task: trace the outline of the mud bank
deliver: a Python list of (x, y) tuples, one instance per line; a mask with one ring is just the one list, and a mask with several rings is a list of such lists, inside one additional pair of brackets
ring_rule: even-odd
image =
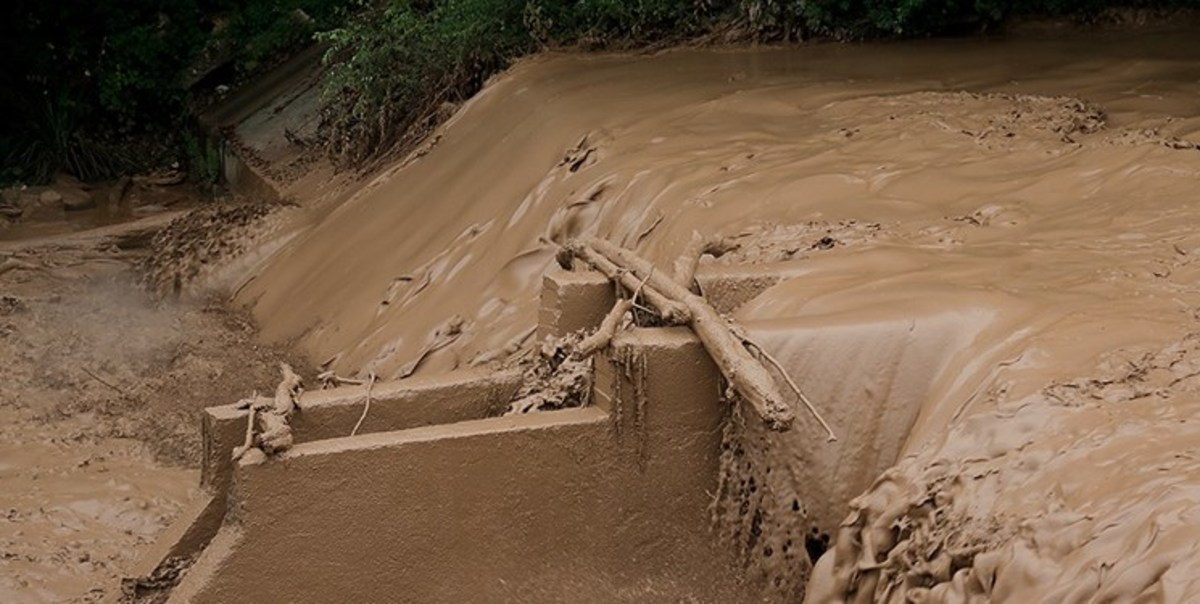
[[(813, 529), (833, 536), (833, 551), (818, 563), (809, 596), (815, 601), (899, 599), (919, 593), (1021, 599), (1023, 591), (1184, 597), (1187, 549), (1155, 537), (1193, 506), (1186, 460), (1174, 444), (1144, 445), (1131, 457), (1119, 443), (1189, 442), (1187, 359), (1199, 304), (1194, 259), (1200, 252), (1194, 185), (1200, 169), (1200, 54), (1191, 31), (736, 51), (677, 51), (655, 56), (544, 56), (524, 62), (498, 78), (436, 134), (428, 147), (355, 192), (346, 203), (295, 233), (240, 292), (271, 338), (295, 338), (315, 361), (344, 374), (373, 372), (389, 377), (475, 365), (520, 339), (535, 324), (537, 284), (554, 253), (552, 242), (599, 235), (668, 267), (695, 231), (735, 238), (744, 244), (728, 261), (768, 264), (790, 276), (737, 313), (827, 413), (842, 439), (826, 445), (812, 424), (781, 437), (746, 433), (760, 462), (743, 471), (775, 468), (763, 492), (800, 495), (799, 499), (756, 499), (780, 524), (750, 526), (741, 538), (767, 556), (760, 536)], [(1146, 370), (1126, 375), (1110, 359), (1146, 353)], [(1128, 473), (1143, 477), (1107, 492), (1089, 492), (1086, 484), (1115, 484)], [(790, 576), (807, 570), (767, 565), (765, 573)], [(1129, 572), (1113, 570), (1112, 558), (1125, 559)]]

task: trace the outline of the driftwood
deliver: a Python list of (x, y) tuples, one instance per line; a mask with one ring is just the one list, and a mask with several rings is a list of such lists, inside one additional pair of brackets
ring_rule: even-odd
[(330, 370), (317, 375), (317, 379), (321, 384), (323, 389), (337, 388), (346, 385), (353, 385), (366, 386), (364, 407), (359, 418), (351, 431), (350, 436), (355, 436), (361, 427), (367, 416), (371, 407), (373, 386), (378, 381), (378, 377), (374, 371), (369, 373), (367, 379), (357, 379), (340, 377), (334, 371)]
[[(599, 253), (592, 245), (568, 244), (565, 249), (597, 270), (613, 281), (618, 283), (631, 292), (641, 288), (643, 298), (658, 311), (663, 320), (669, 324), (688, 324), (691, 319), (689, 309), (679, 301), (672, 299), (662, 293), (652, 280), (645, 284), (628, 268), (620, 266), (605, 254)], [(564, 261), (560, 258), (560, 264)]]
[(644, 290), (647, 279), (643, 279), (629, 298), (618, 299), (597, 328), (590, 335), (570, 334), (544, 344), (540, 353), (543, 363), (532, 366), (525, 373), (525, 386), (517, 393), (517, 397), (510, 405), (509, 414), (521, 414), (546, 408), (562, 408), (573, 400), (585, 405), (587, 401), (587, 391), (590, 387), (590, 357), (608, 346), (623, 324), (625, 317), (637, 304), (637, 300)]
[(372, 390), (377, 378), (375, 373), (371, 372), (368, 377), (366, 388), (366, 396), (363, 410), (360, 416), (350, 434), (351, 437), (355, 436), (361, 427), (369, 412), (372, 400)]
[(707, 238), (697, 231), (694, 231), (687, 247), (674, 263), (674, 280), (691, 291), (699, 263), (703, 255), (711, 255), (718, 258), (738, 248), (739, 244), (730, 239), (724, 238)]
[(607, 347), (620, 327), (625, 316), (634, 306), (633, 298), (618, 300), (596, 330), (581, 341), (575, 351), (578, 356), (587, 357)]
[(666, 317), (685, 317), (731, 386), (751, 407), (770, 428), (780, 431), (789, 430), (794, 420), (794, 414), (763, 363), (750, 354), (744, 343), (710, 304), (681, 285), (671, 277), (656, 273), (650, 263), (627, 250), (603, 240), (593, 238), (582, 244), (576, 244), (570, 247), (574, 254), (632, 291), (637, 287), (637, 274), (645, 279), (644, 298)]
[[(289, 415), (299, 408), (297, 401), (303, 390), (301, 379), (287, 363), (280, 363), (282, 378), (273, 398), (254, 396), (238, 402), (237, 407), (248, 410), (248, 417), (245, 443), (233, 450), (233, 458), (236, 462), (251, 450), (256, 448), (269, 455), (287, 450), (293, 445), (294, 439), (288, 420)], [(256, 432), (256, 425), (261, 429)]]

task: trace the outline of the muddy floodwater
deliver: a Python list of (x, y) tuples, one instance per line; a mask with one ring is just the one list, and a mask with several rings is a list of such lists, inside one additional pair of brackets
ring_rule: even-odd
[[(830, 445), (811, 421), (782, 436), (746, 434), (760, 460), (737, 470), (748, 475), (774, 467), (739, 513), (759, 518), (743, 535), (763, 575), (796, 596), (804, 583), (775, 553), (814, 530), (832, 539), (808, 590), (811, 601), (898, 600), (924, 592), (936, 599), (1115, 599), (1197, 597), (1196, 514), (1200, 514), (1197, 410), (1200, 252), (1200, 51), (1195, 30), (1075, 34), (1047, 30), (1017, 38), (745, 50), (678, 50), (651, 56), (547, 55), (521, 62), (468, 103), (415, 159), (386, 172), (337, 209), (304, 227), (242, 292), (269, 337), (299, 336), (305, 353), (343, 373), (374, 371), (384, 376), (460, 368), (520, 340), (534, 322), (538, 284), (559, 243), (581, 236), (608, 237), (668, 268), (694, 231), (737, 239), (743, 247), (720, 261), (765, 264), (792, 276), (737, 312), (827, 415), (841, 439)], [(805, 524), (782, 518), (785, 504), (805, 516)], [(462, 326), (447, 345), (447, 324)], [(771, 495), (798, 492), (802, 502)]]
[[(745, 49), (682, 49), (650, 55), (545, 54), (523, 61), (488, 84), (413, 156), (348, 191), (343, 204), (296, 211), (285, 228), (275, 222), (272, 248), (244, 267), (235, 301), (253, 311), (266, 341), (294, 341), (313, 364), (349, 375), (395, 378), (477, 365), (503, 351), (532, 347), (539, 285), (559, 243), (586, 236), (607, 238), (669, 268), (695, 232), (737, 240), (741, 247), (716, 262), (758, 265), (788, 276), (735, 314), (802, 387), (839, 435), (832, 444), (805, 415), (788, 434), (765, 434), (748, 424), (735, 436), (748, 460), (731, 464), (723, 528), (745, 549), (750, 569), (776, 597), (816, 602), (927, 601), (1186, 601), (1200, 598), (1200, 194), (1200, 28), (1113, 32), (1033, 31), (1009, 38)], [(130, 486), (129, 511), (109, 505), (92, 508), (55, 481), (38, 483), (48, 501), (75, 501), (37, 512), (12, 495), (0, 568), (21, 568), (17, 522), (51, 521), (94, 540), (159, 526), (139, 512), (142, 484), (170, 484), (168, 509), (187, 498), (176, 476), (137, 482), (123, 452), (102, 440), (81, 445), (78, 456), (104, 455), (112, 479)], [(28, 484), (39, 453), (6, 435), (0, 492)], [(54, 599), (40, 578), (0, 584), (17, 601)], [(814, 538), (830, 547), (816, 564), (780, 555)], [(63, 565), (88, 564), (64, 544)], [(115, 520), (84, 523), (75, 516), (102, 512)], [(305, 178), (291, 189), (304, 205)]]

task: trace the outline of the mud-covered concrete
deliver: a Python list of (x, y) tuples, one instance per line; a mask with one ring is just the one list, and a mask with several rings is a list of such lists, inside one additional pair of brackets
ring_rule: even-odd
[(242, 599), (311, 602), (335, 600), (429, 602), (494, 600), (551, 602), (744, 601), (757, 587), (743, 584), (736, 560), (710, 530), (710, 506), (717, 479), (721, 427), (728, 409), (720, 401), (716, 371), (697, 339), (684, 328), (629, 331), (617, 337), (610, 357), (599, 361), (596, 407), (510, 416), (303, 443), (280, 456), (260, 463), (243, 463), (235, 470), (231, 513), (220, 533), (172, 594), (173, 601), (222, 602)]

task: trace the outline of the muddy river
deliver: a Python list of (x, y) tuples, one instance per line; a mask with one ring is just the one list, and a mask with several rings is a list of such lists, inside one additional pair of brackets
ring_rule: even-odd
[[(793, 275), (737, 312), (815, 400), (842, 438), (829, 445), (811, 423), (781, 437), (747, 433), (772, 473), (753, 502), (766, 522), (746, 537), (766, 556), (797, 536), (797, 527), (771, 526), (772, 492), (801, 492), (812, 530), (832, 536), (834, 549), (818, 563), (808, 594), (811, 601), (901, 601), (920, 592), (937, 599), (1185, 599), (1196, 594), (1197, 428), (1199, 228), (1200, 51), (1195, 30), (1077, 35), (1045, 30), (1017, 38), (745, 50), (677, 50), (650, 56), (545, 55), (518, 64), (466, 105), (416, 159), (385, 172), (338, 209), (302, 230), (242, 293), (270, 337), (298, 337), (307, 354), (339, 371), (399, 375), (463, 367), (520, 339), (534, 322), (538, 284), (558, 242), (581, 236), (608, 237), (668, 267), (694, 231), (738, 239), (743, 248), (724, 261), (770, 264)], [(763, 559), (755, 563), (767, 577), (796, 572)], [(450, 323), (463, 325), (453, 342), (441, 347)], [(798, 594), (804, 581), (778, 583)]]
[[(539, 283), (559, 243), (583, 236), (604, 236), (668, 268), (695, 232), (732, 238), (742, 247), (719, 261), (761, 264), (790, 276), (736, 313), (806, 391), (840, 436), (833, 444), (806, 418), (787, 434), (741, 433), (757, 462), (737, 471), (760, 488), (726, 517), (735, 532), (748, 514), (761, 519), (744, 535), (754, 567), (781, 596), (819, 602), (928, 601), (1184, 601), (1200, 597), (1200, 423), (1200, 198), (1200, 29), (1073, 33), (1050, 29), (1009, 38), (725, 50), (683, 49), (649, 55), (548, 54), (522, 61), (468, 102), (417, 155), (363, 184), (333, 211), (297, 212), (283, 246), (255, 268), (235, 299), (252, 310), (267, 340), (294, 340), (313, 363), (349, 375), (392, 377), (465, 368), (521, 342), (535, 323)], [(833, 547), (813, 567), (782, 564), (774, 553), (811, 532), (828, 535)], [(804, 524), (779, 520), (782, 505), (803, 509)]]

